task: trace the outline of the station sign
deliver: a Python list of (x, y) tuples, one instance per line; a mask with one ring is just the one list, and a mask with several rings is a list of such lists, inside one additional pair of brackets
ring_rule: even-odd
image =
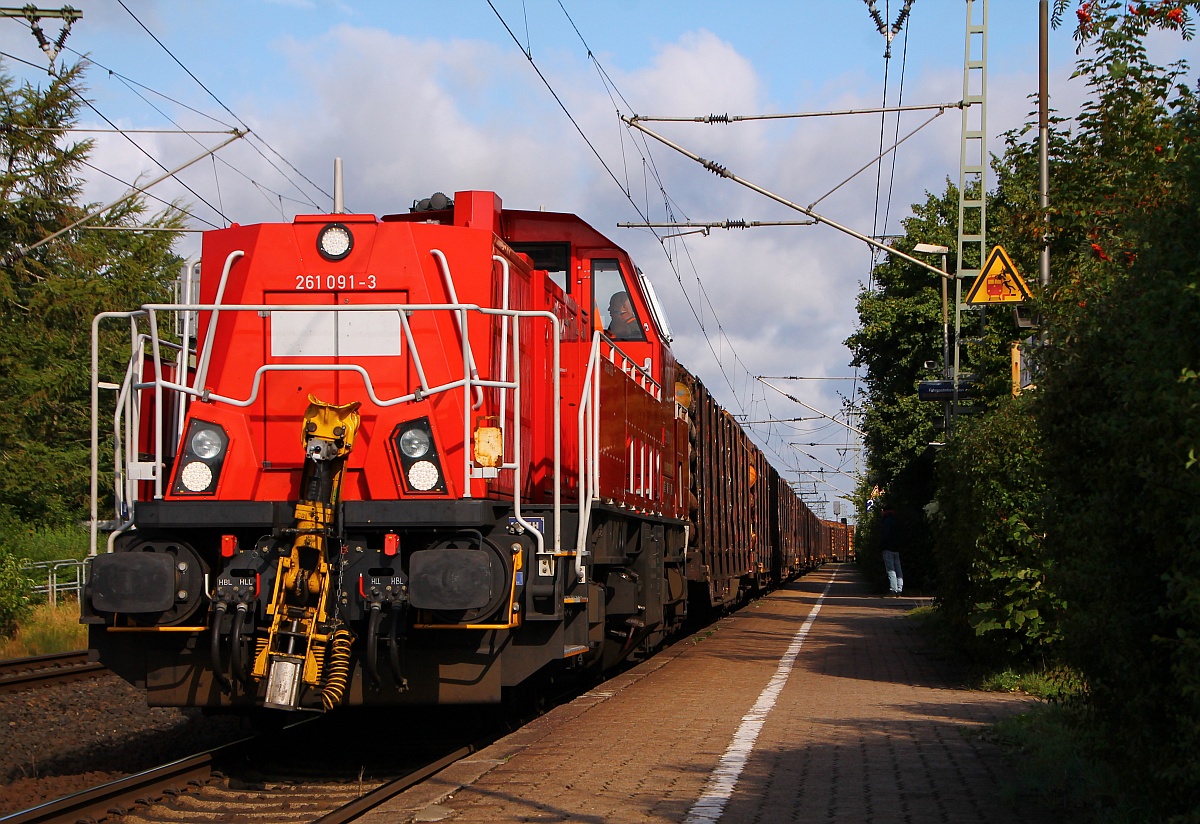
[(1031, 299), (1031, 292), (1017, 271), (1009, 255), (1001, 246), (997, 245), (992, 250), (980, 274), (976, 279), (965, 300), (968, 305), (1019, 304)]
[[(918, 399), (924, 401), (954, 401), (954, 380), (925, 380), (918, 383)], [(957, 396), (960, 401), (976, 398), (975, 385), (975, 380), (959, 378)]]

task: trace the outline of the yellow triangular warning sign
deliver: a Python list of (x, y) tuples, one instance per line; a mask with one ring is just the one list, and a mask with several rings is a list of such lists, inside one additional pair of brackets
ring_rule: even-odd
[(970, 305), (1005, 304), (1020, 304), (1032, 298), (1028, 287), (1018, 273), (1011, 259), (1003, 247), (996, 245), (992, 250), (983, 269), (967, 295), (965, 302)]

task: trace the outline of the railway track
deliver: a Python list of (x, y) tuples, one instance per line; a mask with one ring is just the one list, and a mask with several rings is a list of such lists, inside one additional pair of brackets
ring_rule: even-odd
[[(254, 768), (247, 770), (245, 764), (261, 764), (266, 758), (264, 753), (282, 746), (266, 736), (252, 737), (147, 770), (0, 818), (0, 824), (76, 824), (80, 822), (120, 822), (126, 824), (209, 822), (216, 820), (264, 820), (302, 824), (341, 824), (354, 819), (489, 743), (498, 733), (481, 742), (443, 746), (438, 754), (423, 753), (414, 765), (396, 770), (385, 780), (321, 776), (262, 779)], [(306, 719), (290, 727), (285, 733), (304, 726), (315, 726), (319, 719)]]
[(108, 671), (103, 665), (88, 661), (88, 652), (76, 651), (0, 661), (0, 694), (94, 678)]

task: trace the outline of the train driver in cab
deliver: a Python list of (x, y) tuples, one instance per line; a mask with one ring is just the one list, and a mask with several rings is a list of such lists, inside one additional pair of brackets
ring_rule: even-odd
[(643, 331), (632, 306), (629, 294), (625, 291), (618, 291), (611, 296), (608, 307), (610, 316), (610, 321), (606, 331), (607, 335), (614, 340), (644, 340)]

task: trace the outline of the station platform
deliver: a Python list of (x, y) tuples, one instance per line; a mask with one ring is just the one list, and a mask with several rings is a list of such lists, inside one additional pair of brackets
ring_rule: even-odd
[(988, 724), (1029, 707), (1028, 697), (966, 690), (904, 613), (922, 601), (905, 597), (883, 598), (869, 591), (852, 564), (830, 564), (785, 586), (546, 715), (380, 807), (360, 820), (376, 824), (413, 821), (482, 822), (535, 821), (608, 822), (1052, 822), (1053, 816), (1023, 801), (1013, 792), (1012, 767), (986, 731)]

